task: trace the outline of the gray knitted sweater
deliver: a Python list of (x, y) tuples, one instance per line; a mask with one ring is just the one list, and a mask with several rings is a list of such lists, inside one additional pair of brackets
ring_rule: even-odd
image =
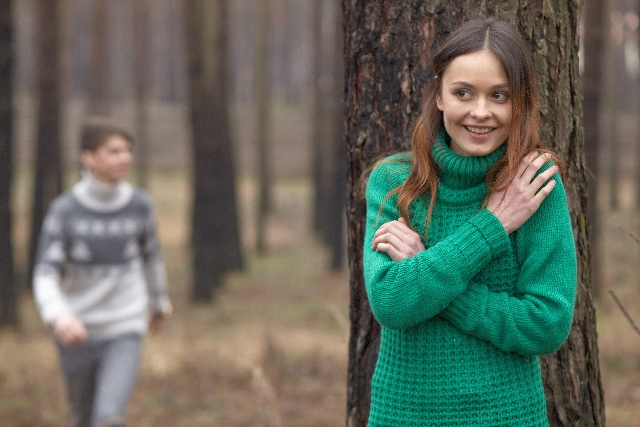
[(96, 181), (87, 173), (73, 188), (54, 199), (42, 227), (34, 272), (34, 294), (43, 320), (49, 324), (60, 314), (69, 313), (79, 317), (85, 324), (90, 339), (104, 339), (131, 332), (145, 333), (148, 323), (149, 311), (158, 312), (169, 303), (166, 288), (166, 274), (156, 236), (154, 219), (150, 202), (146, 193), (123, 181), (110, 185)]

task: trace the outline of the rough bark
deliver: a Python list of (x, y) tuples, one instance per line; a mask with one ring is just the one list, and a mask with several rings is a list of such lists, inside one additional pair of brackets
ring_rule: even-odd
[(347, 207), (351, 303), (351, 330), (348, 383), (348, 426), (365, 426), (369, 409), (369, 386), (378, 351), (379, 327), (371, 313), (366, 296), (362, 272), (362, 245), (364, 237), (365, 202), (361, 179), (363, 171), (383, 154), (407, 149), (413, 125), (422, 105), (423, 87), (432, 76), (430, 65), (431, 56), (438, 44), (464, 20), (493, 15), (501, 16), (520, 31), (533, 53), (543, 118), (542, 135), (545, 144), (555, 149), (566, 163), (568, 175), (566, 185), (579, 259), (578, 295), (573, 326), (568, 340), (557, 353), (541, 358), (550, 426), (604, 426), (603, 396), (600, 382), (594, 312), (590, 286), (590, 250), (585, 216), (587, 194), (582, 123), (582, 105), (578, 82), (578, 34), (579, 2), (562, 0), (526, 1), (415, 0), (376, 2), (360, 0), (344, 0), (346, 97), (346, 140), (349, 161)]
[(234, 167), (227, 92), (227, 29), (226, 0), (191, 0), (186, 3), (187, 48), (189, 59), (189, 74), (191, 117), (194, 168), (193, 175), (193, 186), (194, 196), (192, 218), (192, 239), (194, 270), (193, 300), (207, 302), (212, 299), (214, 289), (219, 287), (224, 272), (242, 267), (242, 260), (238, 226)]
[[(34, 198), (32, 210), (32, 218), (29, 277), (31, 278), (38, 239), (42, 223), (50, 202), (62, 191), (62, 165), (60, 136), (61, 114), (60, 91), (61, 82), (60, 77), (60, 29), (59, 0), (40, 0), (39, 5), (40, 18), (39, 25), (38, 92), (39, 96), (36, 150), (36, 174), (34, 186)], [(31, 279), (28, 286), (31, 287)]]
[(12, 0), (1, 0), (0, 5), (0, 325), (14, 324), (18, 321), (16, 290), (14, 278), (12, 234), (11, 191), (13, 174), (12, 161), (13, 154), (12, 139), (12, 76), (13, 56), (12, 49), (13, 29), (11, 20), (12, 14)]

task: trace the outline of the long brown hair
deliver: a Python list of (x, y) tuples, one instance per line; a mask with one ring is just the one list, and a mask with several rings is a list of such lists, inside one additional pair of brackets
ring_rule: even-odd
[(488, 192), (485, 203), (493, 192), (508, 185), (514, 179), (518, 165), (527, 154), (534, 151), (551, 153), (553, 162), (562, 170), (562, 165), (556, 154), (542, 147), (538, 129), (541, 123), (538, 98), (533, 73), (533, 67), (530, 52), (520, 36), (509, 24), (494, 17), (466, 22), (455, 30), (434, 56), (432, 65), (435, 77), (428, 87), (427, 96), (422, 112), (418, 119), (412, 135), (412, 166), (406, 182), (390, 191), (387, 198), (397, 194), (398, 198), (397, 206), (403, 218), (413, 228), (408, 213), (410, 204), (419, 196), (429, 192), (430, 200), (425, 227), (426, 237), (437, 193), (439, 169), (433, 156), (432, 147), (438, 133), (444, 126), (442, 111), (437, 108), (436, 99), (441, 90), (442, 77), (448, 66), (456, 57), (486, 49), (496, 54), (501, 60), (511, 88), (512, 110), (511, 128), (504, 154), (488, 172), (486, 177)]

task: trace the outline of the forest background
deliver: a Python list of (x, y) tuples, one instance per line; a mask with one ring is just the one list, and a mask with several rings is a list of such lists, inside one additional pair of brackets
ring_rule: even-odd
[[(267, 3), (244, 0), (227, 2), (226, 28), (230, 137), (241, 266), (223, 271), (208, 300), (194, 291), (192, 223), (197, 159), (189, 110), (189, 17), (181, 0), (157, 0), (144, 2), (69, 0), (52, 2), (59, 5), (60, 114), (59, 119), (61, 188), (69, 188), (78, 176), (77, 147), (79, 125), (88, 112), (103, 112), (121, 120), (137, 135), (137, 167), (131, 180), (146, 187), (153, 198), (176, 312), (161, 334), (147, 338), (142, 371), (129, 413), (132, 426), (333, 426), (345, 423), (349, 317), (349, 295), (343, 224), (333, 226), (341, 232), (338, 246), (328, 235), (321, 221), (331, 215), (322, 210), (334, 193), (320, 197), (328, 177), (341, 173), (335, 164), (326, 165), (327, 153), (333, 153), (331, 133), (334, 90), (341, 82), (334, 59), (342, 55), (337, 42), (339, 2), (312, 0), (271, 0)], [(640, 321), (640, 243), (633, 238), (640, 235), (640, 170), (638, 4), (610, 0), (602, 16), (605, 43), (598, 132), (597, 183), (598, 230), (596, 308), (601, 371), (609, 426), (640, 426), (640, 339), (609, 294), (613, 289), (633, 317)], [(35, 0), (13, 1), (13, 174), (11, 200), (14, 279), (17, 309), (14, 323), (0, 329), (0, 426), (65, 426), (68, 412), (53, 342), (38, 317), (28, 287), (30, 245), (37, 177), (41, 75), (39, 59), (42, 2)], [(142, 21), (146, 45), (143, 66), (133, 48)], [(141, 22), (133, 3), (148, 4)], [(97, 32), (95, 22), (103, 22), (103, 30)]]

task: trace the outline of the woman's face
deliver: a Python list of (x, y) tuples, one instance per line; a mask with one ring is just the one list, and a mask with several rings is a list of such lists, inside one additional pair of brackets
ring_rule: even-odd
[(440, 92), (436, 98), (437, 107), (443, 114), (445, 127), (451, 138), (451, 150), (462, 156), (485, 156), (497, 149), (507, 140), (511, 129), (512, 113), (511, 90), (500, 59), (492, 52), (487, 49), (458, 56), (452, 60), (443, 73)]

